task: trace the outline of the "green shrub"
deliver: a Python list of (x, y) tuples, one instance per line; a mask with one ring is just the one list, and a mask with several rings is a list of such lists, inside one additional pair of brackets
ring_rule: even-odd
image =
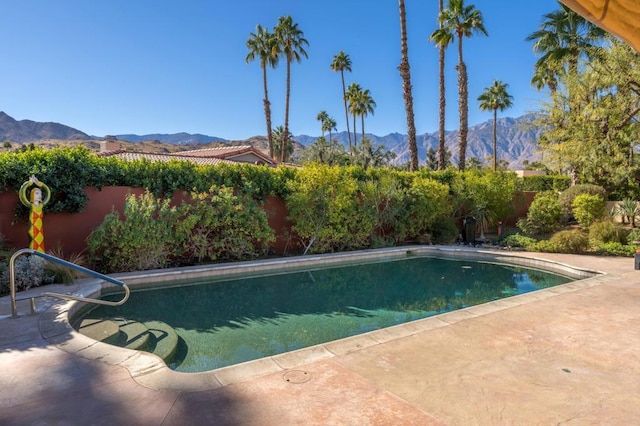
[(541, 175), (539, 176), (525, 176), (519, 180), (518, 189), (522, 191), (535, 191), (539, 192), (546, 191), (563, 191), (570, 187), (571, 179), (567, 176), (557, 176)]
[(589, 228), (589, 240), (595, 243), (603, 243), (616, 242), (622, 244), (626, 244), (627, 240), (627, 233), (623, 226), (617, 223), (610, 221), (600, 221), (592, 224)]
[(452, 218), (444, 216), (438, 216), (432, 224), (430, 228), (431, 240), (432, 244), (448, 245), (454, 243), (460, 232), (455, 222)]
[(628, 243), (635, 244), (640, 244), (640, 228), (633, 228), (628, 234), (626, 239)]
[(568, 222), (573, 219), (573, 203), (576, 197), (582, 194), (600, 195), (603, 200), (607, 199), (606, 190), (601, 186), (590, 184), (579, 184), (568, 188), (560, 193), (559, 200), (562, 208), (562, 212)]
[(562, 213), (561, 207), (556, 193), (549, 191), (537, 193), (531, 204), (526, 217), (519, 220), (517, 225), (525, 235), (535, 237), (547, 235), (558, 229), (560, 220)]
[[(0, 152), (0, 191), (11, 190), (17, 191), (23, 183), (33, 174), (51, 188), (51, 200), (45, 208), (45, 212), (59, 212), (76, 213), (83, 210), (88, 200), (84, 191), (86, 187), (127, 186), (143, 188), (149, 191), (157, 197), (170, 197), (176, 190), (206, 192), (213, 185), (238, 188), (258, 199), (263, 199), (266, 195), (273, 194), (284, 195), (288, 181), (297, 173), (294, 168), (288, 167), (268, 168), (246, 164), (205, 166), (198, 166), (186, 161), (156, 162), (145, 160), (131, 162), (113, 157), (98, 157), (84, 146), (56, 148), (48, 150), (37, 148), (14, 153)], [(17, 202), (17, 214), (25, 218), (29, 211)]]
[(555, 247), (559, 253), (567, 253), (578, 254), (587, 251), (589, 244), (588, 237), (582, 232), (578, 230), (567, 230), (563, 231), (560, 231), (554, 234), (549, 241), (553, 247)]
[(572, 203), (572, 209), (573, 215), (582, 228), (586, 229), (597, 220), (599, 220), (603, 218), (605, 211), (606, 204), (604, 199), (599, 195), (594, 195), (585, 193), (577, 196)]
[(267, 254), (269, 245), (276, 240), (274, 232), (268, 223), (267, 214), (254, 199), (247, 195), (235, 195), (231, 189), (224, 187), (211, 187), (207, 193), (191, 193), (191, 203), (184, 203), (181, 207), (181, 216), (176, 226), (176, 232), (185, 236), (179, 240), (183, 242), (183, 256), (197, 259), (198, 262), (221, 259), (234, 260), (244, 260)]
[(376, 225), (376, 210), (369, 204), (364, 204), (359, 189), (359, 183), (351, 174), (350, 168), (317, 164), (310, 164), (297, 171), (294, 179), (289, 181), (288, 194), (285, 199), (290, 213), (289, 217), (293, 224), (293, 230), (301, 239), (304, 246), (312, 252), (329, 252), (368, 247), (370, 243), (372, 232)]
[(530, 246), (529, 250), (539, 252), (558, 253), (562, 250), (553, 241), (549, 240), (540, 240)]
[(534, 250), (537, 241), (536, 239), (519, 234), (513, 234), (507, 236), (503, 238), (501, 243), (504, 247), (515, 248), (521, 248), (527, 250)]
[[(39, 286), (49, 281), (45, 269), (45, 261), (43, 258), (31, 255), (23, 255), (16, 258), (14, 262), (14, 278), (16, 291), (20, 291)], [(1, 289), (0, 293), (9, 293), (10, 289), (10, 277), (8, 263), (3, 268), (0, 275), (0, 285)]]
[(398, 242), (417, 239), (419, 242), (427, 234), (431, 233), (434, 228), (434, 224), (437, 219), (443, 217), (450, 217), (451, 213), (450, 204), (448, 201), (448, 187), (432, 179), (416, 176), (411, 183), (410, 187), (406, 191), (403, 198), (403, 207), (399, 217), (398, 225), (395, 230), (396, 238)]
[(88, 239), (89, 261), (93, 268), (105, 273), (142, 270), (165, 267), (177, 253), (185, 234), (176, 233), (175, 225), (182, 214), (177, 208), (170, 206), (170, 199), (159, 199), (147, 192), (139, 197), (130, 194), (126, 199), (122, 218), (118, 212), (113, 212), (107, 215), (101, 225), (92, 231)]
[(479, 225), (487, 226), (507, 217), (514, 213), (514, 199), (517, 192), (517, 176), (512, 172), (500, 172), (473, 170), (468, 170), (455, 176), (451, 184), (452, 200), (454, 204), (454, 217), (476, 216), (479, 220)]
[(360, 184), (361, 194), (363, 203), (374, 212), (375, 218), (375, 222), (372, 232), (372, 247), (382, 247), (394, 245), (399, 236), (395, 233), (403, 219), (404, 207), (404, 182), (400, 179), (398, 175), (390, 174), (383, 174), (385, 175), (373, 176)]
[(638, 246), (634, 245), (627, 245), (611, 241), (613, 242), (607, 242), (599, 243), (595, 250), (597, 254), (604, 255), (621, 256), (632, 257), (636, 252)]

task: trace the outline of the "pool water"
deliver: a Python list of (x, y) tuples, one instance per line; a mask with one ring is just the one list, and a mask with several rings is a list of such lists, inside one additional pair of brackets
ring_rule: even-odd
[(96, 307), (86, 317), (106, 319), (120, 317), (136, 321), (162, 321), (174, 327), (181, 339), (178, 353), (169, 367), (182, 372), (201, 372), (290, 351), (510, 296), (565, 283), (572, 279), (546, 272), (518, 267), (476, 262), (446, 260), (427, 257), (408, 257), (379, 262), (293, 272), (281, 274), (162, 288), (132, 292), (129, 300), (121, 307)]

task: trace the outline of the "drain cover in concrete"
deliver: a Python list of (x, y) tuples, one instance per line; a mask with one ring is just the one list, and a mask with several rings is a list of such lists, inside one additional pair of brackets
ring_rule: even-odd
[(309, 381), (311, 377), (311, 374), (305, 371), (301, 370), (290, 370), (283, 374), (283, 379), (289, 383), (298, 384), (304, 383)]

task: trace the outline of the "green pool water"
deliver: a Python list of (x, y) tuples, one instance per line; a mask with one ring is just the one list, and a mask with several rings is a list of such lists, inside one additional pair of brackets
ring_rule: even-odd
[(196, 285), (186, 283), (180, 286), (133, 292), (127, 303), (119, 307), (96, 307), (87, 317), (106, 319), (120, 317), (136, 321), (162, 321), (172, 326), (182, 339), (178, 352), (170, 367), (180, 372), (201, 372), (290, 351), (490, 301), (565, 283), (572, 279), (545, 272), (517, 267), (467, 261), (446, 260), (427, 257), (409, 257), (379, 262), (293, 272), (281, 274), (206, 283), (201, 281)]

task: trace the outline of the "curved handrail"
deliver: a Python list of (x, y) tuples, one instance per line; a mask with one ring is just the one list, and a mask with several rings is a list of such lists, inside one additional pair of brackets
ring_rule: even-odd
[(53, 297), (66, 300), (71, 300), (84, 302), (101, 305), (112, 306), (119, 306), (123, 304), (128, 300), (130, 293), (128, 286), (123, 282), (113, 278), (56, 257), (33, 249), (24, 248), (17, 251), (12, 255), (9, 262), (10, 284), (11, 305), (12, 315), (13, 319), (17, 317), (16, 291), (15, 280), (15, 270), (14, 263), (16, 258), (21, 255), (26, 254), (34, 255), (76, 270), (86, 274), (109, 282), (124, 288), (125, 294), (122, 300), (115, 302), (103, 300), (82, 297), (49, 292), (45, 292), (33, 297)]

